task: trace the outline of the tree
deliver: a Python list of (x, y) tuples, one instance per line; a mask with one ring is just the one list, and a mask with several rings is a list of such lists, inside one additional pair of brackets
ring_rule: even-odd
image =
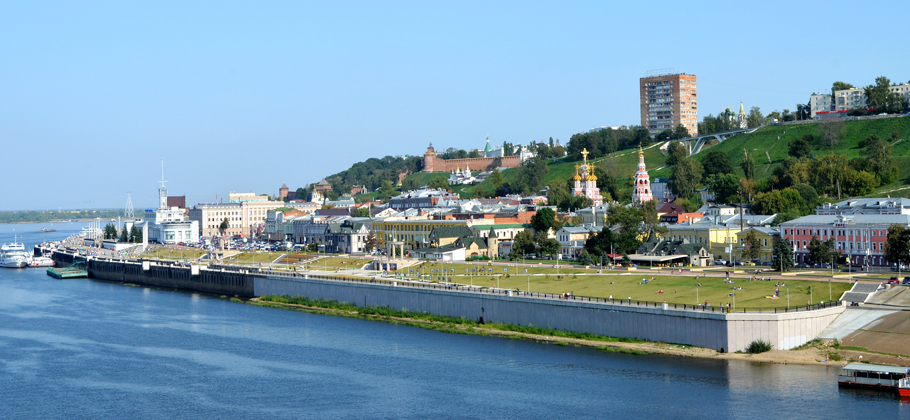
[(370, 217), (370, 212), (368, 207), (366, 206), (362, 206), (353, 211), (354, 212), (350, 215), (353, 217), (367, 218)]
[(487, 169), (489, 170), (493, 170), (502, 166), (502, 158), (498, 156), (493, 159), (493, 160)]
[(550, 258), (555, 258), (556, 255), (560, 253), (561, 248), (561, 244), (557, 240), (553, 238), (546, 238), (537, 244), (539, 253), (543, 255), (548, 255), (552, 257)]
[(587, 266), (594, 265), (594, 262), (591, 256), (586, 250), (582, 250), (578, 257), (578, 260), (580, 264)]
[(525, 229), (518, 232), (515, 236), (513, 242), (513, 248), (512, 252), (523, 255), (531, 254), (535, 253), (536, 248), (534, 244), (533, 236), (530, 230)]
[(728, 156), (720, 150), (710, 150), (702, 161), (702, 166), (704, 170), (704, 176), (709, 176), (715, 174), (727, 174), (732, 172), (732, 165)]
[(529, 193), (536, 192), (543, 188), (545, 177), (549, 170), (544, 159), (537, 157), (533, 157), (524, 161), (516, 170), (516, 181), (512, 188), (521, 188), (523, 193)]
[(781, 272), (787, 271), (793, 268), (794, 262), (793, 250), (791, 242), (785, 238), (781, 238), (773, 248), (774, 262), (774, 267)]
[(751, 152), (743, 148), (744, 156), (742, 163), (741, 161), (740, 167), (743, 171), (746, 179), (750, 180), (754, 179), (755, 167), (755, 162)]
[(906, 264), (910, 264), (910, 230), (898, 224), (894, 224), (889, 227), (887, 235), (887, 240), (885, 245), (884, 256), (887, 261), (893, 264), (898, 264), (898, 267)]
[(497, 189), (505, 182), (502, 173), (497, 169), (493, 169), (493, 170), (489, 178), (495, 190), (496, 189)]
[(374, 230), (370, 230), (367, 236), (365, 241), (364, 246), (365, 251), (369, 253), (373, 251), (376, 247), (378, 243)]
[(613, 233), (608, 226), (604, 226), (601, 231), (589, 236), (585, 243), (585, 250), (591, 254), (603, 257), (611, 252), (614, 240)]
[(887, 77), (881, 76), (876, 78), (876, 84), (867, 86), (865, 89), (867, 100), (867, 106), (874, 109), (878, 112), (899, 113), (905, 108), (901, 96), (893, 92), (889, 89), (890, 85), (890, 81)]
[(296, 189), (295, 194), (295, 200), (307, 200), (309, 195), (307, 190), (301, 187), (300, 187)]
[(106, 239), (116, 239), (117, 237), (117, 232), (116, 227), (112, 224), (108, 223), (103, 230), (103, 238)]
[(834, 239), (830, 239), (826, 241), (821, 241), (817, 236), (813, 236), (806, 248), (809, 253), (809, 259), (815, 264), (827, 263), (832, 262), (833, 258), (836, 253), (836, 247)]
[(844, 121), (838, 118), (836, 119), (830, 119), (824, 120), (818, 125), (818, 129), (821, 134), (823, 141), (833, 147), (839, 143), (841, 134), (843, 130)]
[(705, 181), (707, 187), (715, 196), (715, 201), (718, 203), (722, 203), (729, 204), (734, 203), (738, 196), (738, 189), (740, 182), (740, 178), (733, 174), (728, 173), (724, 174), (713, 174), (707, 177)]
[(672, 166), (678, 163), (680, 160), (688, 157), (688, 152), (685, 145), (682, 142), (672, 141), (668, 147), (668, 158), (666, 162), (666, 166)]
[(126, 226), (123, 226), (120, 233), (119, 242), (124, 243), (130, 242), (129, 241), (129, 234), (126, 228)]
[(673, 139), (683, 139), (691, 137), (691, 136), (688, 130), (683, 124), (679, 124), (674, 131), (672, 138)]
[(797, 159), (807, 158), (811, 156), (811, 146), (809, 142), (812, 138), (811, 135), (808, 135), (798, 139), (791, 140), (788, 145), (789, 149), (789, 155)]
[(881, 185), (888, 184), (897, 179), (898, 175), (898, 168), (894, 165), (894, 161), (892, 155), (892, 146), (887, 142), (878, 138), (873, 135), (871, 139), (867, 138), (864, 142), (867, 143), (862, 155), (866, 157), (865, 162), (865, 166), (869, 171), (877, 176)]
[(669, 140), (673, 138), (674, 133), (673, 131), (669, 129), (665, 129), (657, 134), (655, 137), (655, 141), (660, 142), (664, 142)]
[(431, 189), (448, 190), (449, 184), (447, 178), (443, 177), (435, 177), (428, 182), (427, 187)]
[(751, 107), (748, 115), (746, 120), (748, 128), (754, 128), (759, 127), (767, 123), (766, 119), (762, 113), (759, 107)]
[(743, 242), (744, 248), (741, 254), (742, 259), (749, 260), (758, 260), (761, 256), (761, 243), (754, 229), (751, 229), (743, 238)]
[(316, 243), (311, 243), (307, 245), (307, 250), (310, 252), (318, 252), (318, 244)]
[(134, 243), (138, 243), (143, 242), (143, 231), (136, 226), (134, 224), (130, 231), (130, 242)]
[(854, 88), (855, 87), (851, 84), (839, 81), (837, 81), (833, 83), (831, 93), (832, 97), (833, 97), (837, 96), (835, 95), (836, 91), (841, 90), (845, 90)]
[(535, 215), (531, 217), (530, 223), (533, 229), (537, 232), (542, 232), (546, 233), (549, 229), (558, 230), (560, 227), (558, 220), (556, 218), (556, 213), (551, 209), (547, 207), (544, 207), (539, 209)]
[(387, 180), (382, 181), (382, 182), (378, 192), (377, 193), (377, 197), (379, 200), (386, 201), (396, 194), (396, 191), (392, 184)]
[(668, 181), (668, 186), (675, 195), (683, 197), (687, 197), (694, 193), (696, 187), (701, 180), (703, 170), (701, 164), (690, 158), (684, 158), (672, 167), (670, 177)]

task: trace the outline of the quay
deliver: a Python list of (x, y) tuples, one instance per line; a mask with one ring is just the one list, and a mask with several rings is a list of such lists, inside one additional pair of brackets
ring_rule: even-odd
[[(766, 340), (776, 349), (792, 349), (813, 340), (847, 308), (840, 301), (783, 312), (729, 312), (714, 308), (615, 301), (506, 290), (399, 281), (380, 278), (354, 278), (342, 275), (271, 272), (226, 265), (198, 265), (156, 260), (121, 260), (86, 257), (85, 267), (89, 277), (95, 279), (251, 298), (266, 295), (305, 296), (309, 298), (337, 300), (360, 306), (383, 306), (474, 320), (544, 328), (702, 347), (724, 352), (743, 351), (754, 340)], [(65, 250), (55, 250), (51, 257), (60, 265), (74, 263), (79, 257)]]

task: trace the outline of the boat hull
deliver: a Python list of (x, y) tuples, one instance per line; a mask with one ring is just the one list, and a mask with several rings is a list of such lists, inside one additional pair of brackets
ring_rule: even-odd
[(8, 262), (4, 262), (0, 263), (0, 267), (5, 268), (22, 268), (26, 267), (27, 263), (24, 261), (10, 261)]

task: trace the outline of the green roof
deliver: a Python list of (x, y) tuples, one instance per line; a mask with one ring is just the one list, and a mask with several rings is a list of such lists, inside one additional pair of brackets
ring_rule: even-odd
[(469, 236), (473, 236), (473, 232), (470, 228), (465, 225), (459, 225), (457, 226), (439, 226), (433, 229), (431, 235), (435, 234), (435, 237), (440, 238), (457, 238)]
[(485, 152), (489, 152), (492, 151), (492, 148), (489, 142), (489, 137), (487, 137), (487, 142), (484, 150)]

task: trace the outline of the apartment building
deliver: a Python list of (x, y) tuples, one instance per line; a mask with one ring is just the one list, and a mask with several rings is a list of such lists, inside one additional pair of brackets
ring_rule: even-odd
[(204, 204), (197, 204), (189, 211), (190, 219), (198, 222), (202, 236), (209, 237), (215, 236), (220, 234), (219, 228), (223, 220), (227, 219), (229, 227), (224, 233), (231, 236), (241, 235), (246, 236), (256, 236), (264, 232), (265, 221), (268, 211), (283, 207), (286, 203), (279, 201), (246, 201), (239, 203)]
[(697, 135), (698, 130), (697, 103), (697, 90), (696, 75), (680, 74), (665, 74), (640, 78), (640, 91), (641, 125), (647, 128), (653, 135), (667, 129), (673, 130), (680, 124), (686, 127), (691, 136)]
[(852, 266), (888, 266), (889, 262), (884, 258), (884, 249), (887, 242), (887, 232), (889, 227), (894, 224), (910, 228), (910, 215), (904, 214), (852, 214), (850, 215), (814, 215), (804, 216), (781, 224), (782, 236), (792, 242), (795, 253), (795, 263), (809, 263), (808, 246), (814, 236), (823, 242), (833, 238), (837, 250), (843, 257), (849, 257)]
[[(837, 111), (848, 111), (854, 109), (861, 109), (867, 107), (867, 97), (865, 92), (865, 88), (853, 88), (851, 89), (841, 90), (835, 91), (834, 98), (834, 109)], [(888, 90), (899, 95), (902, 99), (910, 101), (910, 84), (901, 84), (903, 85), (890, 86)]]
[(821, 94), (815, 93), (810, 96), (810, 118), (815, 118), (818, 112), (827, 112), (832, 110), (833, 106), (833, 96), (829, 94)]

